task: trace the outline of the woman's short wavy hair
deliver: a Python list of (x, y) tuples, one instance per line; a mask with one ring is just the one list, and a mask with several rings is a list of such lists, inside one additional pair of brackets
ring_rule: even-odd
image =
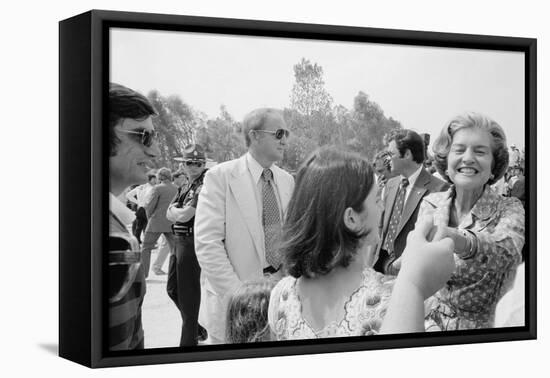
[(344, 222), (344, 213), (347, 208), (351, 208), (358, 212), (362, 211), (364, 201), (374, 185), (373, 169), (366, 159), (355, 153), (342, 151), (332, 147), (321, 147), (314, 152), (297, 171), (295, 188), (289, 204), (283, 232), (282, 243), (279, 249), (284, 261), (284, 269), (295, 278), (303, 276), (309, 278), (329, 273), (332, 269), (339, 266), (346, 267), (356, 253), (360, 240), (368, 234), (367, 230), (358, 232), (348, 229)]
[(495, 183), (504, 176), (509, 164), (509, 154), (506, 140), (506, 136), (501, 126), (496, 122), (487, 116), (477, 113), (467, 113), (453, 118), (442, 130), (440, 134), (433, 144), (434, 160), (437, 171), (449, 182), (451, 181), (447, 173), (448, 163), (448, 157), (453, 138), (457, 131), (466, 128), (478, 128), (489, 132), (492, 138), (492, 148), (493, 162), (491, 170), (493, 176), (486, 182), (490, 185)]

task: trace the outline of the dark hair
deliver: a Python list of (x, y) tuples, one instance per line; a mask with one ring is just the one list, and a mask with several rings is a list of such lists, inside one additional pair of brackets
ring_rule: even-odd
[(269, 330), (268, 319), (268, 310), (271, 291), (277, 282), (271, 279), (265, 278), (258, 281), (249, 281), (242, 284), (231, 296), (229, 300), (226, 321), (226, 340), (230, 343), (245, 343), (263, 341), (268, 341)]
[(114, 83), (110, 83), (109, 92), (109, 128), (110, 150), (110, 156), (116, 156), (116, 148), (120, 141), (115, 132), (114, 127), (122, 120), (128, 118), (140, 121), (144, 120), (148, 117), (156, 114), (155, 110), (147, 98), (141, 94), (127, 87)]
[(492, 148), (493, 162), (491, 170), (493, 177), (488, 180), (487, 184), (492, 185), (505, 175), (509, 162), (509, 154), (507, 146), (506, 137), (504, 131), (500, 125), (490, 118), (478, 113), (467, 113), (453, 118), (443, 129), (433, 145), (434, 159), (437, 171), (449, 182), (452, 182), (446, 172), (448, 164), (448, 156), (454, 135), (459, 130), (467, 128), (478, 128), (486, 131), (492, 136)]
[(389, 144), (393, 139), (399, 152), (402, 158), (405, 153), (408, 148), (411, 152), (414, 161), (419, 164), (423, 163), (425, 156), (425, 152), (424, 139), (417, 133), (411, 130), (405, 129), (397, 129), (392, 132), (389, 137), (388, 142)]
[(366, 159), (355, 153), (338, 150), (334, 147), (323, 147), (316, 150), (303, 164), (298, 170), (294, 191), (289, 203), (280, 250), (285, 262), (285, 269), (295, 278), (302, 276), (310, 278), (328, 273), (335, 267), (340, 266), (347, 267), (355, 254), (360, 241), (369, 231), (357, 232), (350, 230), (344, 223), (344, 213), (347, 208), (351, 208), (358, 212), (363, 211), (363, 203), (373, 186), (374, 180), (372, 168)]

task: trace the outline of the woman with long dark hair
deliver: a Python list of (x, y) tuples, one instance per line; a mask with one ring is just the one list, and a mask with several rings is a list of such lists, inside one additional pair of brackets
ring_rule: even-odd
[(302, 166), (297, 173), (295, 189), (289, 205), (283, 233), (281, 253), (285, 260), (284, 267), (289, 276), (281, 280), (273, 290), (270, 303), (270, 324), (277, 340), (287, 339), (362, 335), (376, 333), (380, 326), (392, 288), (392, 279), (372, 270), (375, 247), (378, 240), (378, 224), (381, 208), (377, 201), (373, 171), (368, 161), (355, 153), (343, 152), (331, 147), (319, 148)]

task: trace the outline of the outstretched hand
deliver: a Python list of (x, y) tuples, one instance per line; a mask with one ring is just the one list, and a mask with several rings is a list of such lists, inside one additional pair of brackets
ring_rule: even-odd
[(401, 268), (398, 279), (405, 280), (419, 289), (424, 299), (428, 298), (445, 285), (455, 268), (454, 255), (453, 257), (454, 243), (451, 238), (445, 236), (442, 229), (434, 226), (432, 217), (427, 217), (418, 221), (414, 230), (408, 235), (406, 248), (402, 256)]

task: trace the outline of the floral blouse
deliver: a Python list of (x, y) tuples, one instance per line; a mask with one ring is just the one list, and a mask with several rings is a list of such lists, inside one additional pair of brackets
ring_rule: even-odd
[[(487, 328), (493, 327), (496, 304), (509, 288), (517, 267), (521, 260), (521, 254), (525, 236), (525, 220), (524, 209), (520, 201), (515, 198), (502, 197), (487, 185), (483, 194), (459, 225), (459, 229), (467, 230), (477, 237), (477, 250), (471, 258), (463, 259), (455, 255), (456, 269), (444, 288), (426, 301), (426, 317), (425, 326), (427, 331), (432, 331)], [(431, 213), (434, 218), (434, 225), (448, 226), (452, 202), (456, 194), (453, 186), (446, 192), (433, 193), (425, 197), (420, 207), (418, 219)]]
[(320, 330), (314, 330), (303, 317), (301, 301), (296, 288), (297, 279), (290, 276), (283, 278), (272, 291), (269, 308), (269, 323), (276, 340), (286, 340), (336, 337), (357, 336), (377, 334), (381, 326), (382, 320), (386, 312), (394, 282), (394, 277), (385, 276), (368, 267), (364, 270), (362, 284), (353, 293), (345, 304), (344, 318), (340, 322), (335, 321), (330, 323)]

